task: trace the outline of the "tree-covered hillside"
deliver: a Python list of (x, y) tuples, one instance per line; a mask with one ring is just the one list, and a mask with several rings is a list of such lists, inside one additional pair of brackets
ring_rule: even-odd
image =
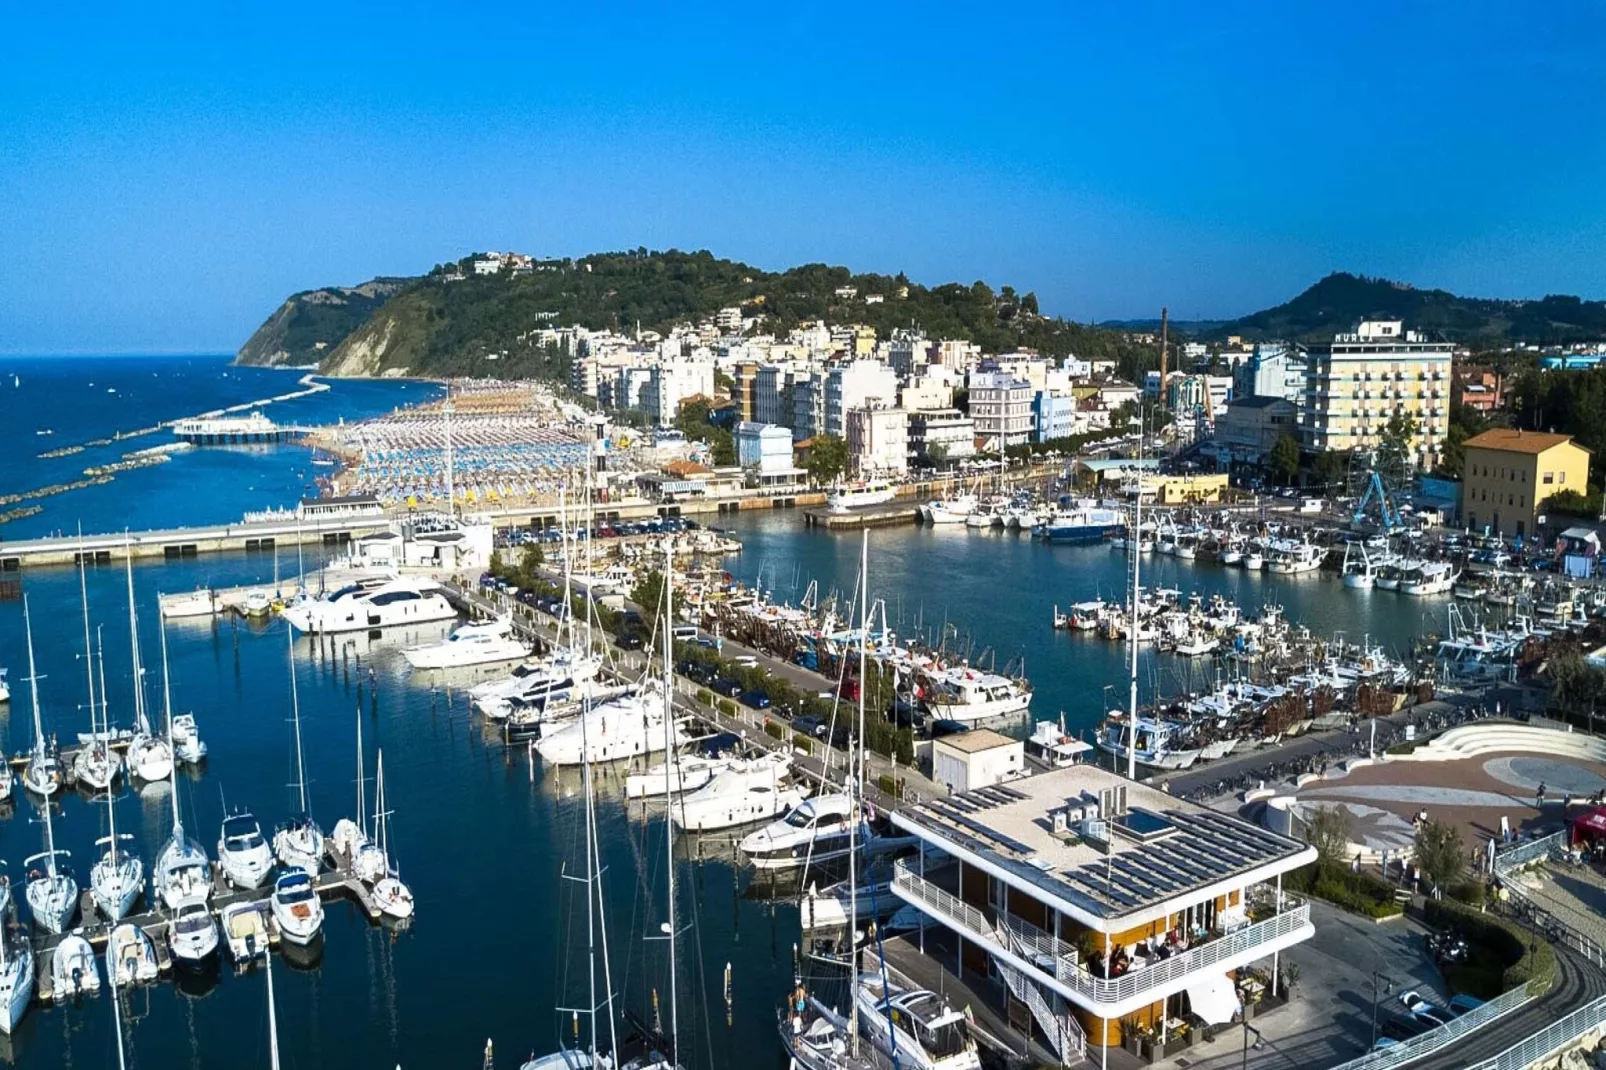
[(1153, 349), (1129, 344), (1122, 334), (1042, 316), (1035, 295), (1004, 286), (996, 292), (984, 282), (926, 287), (899, 276), (855, 274), (846, 268), (812, 264), (772, 273), (707, 253), (639, 250), (536, 263), (533, 272), (474, 275), (469, 259), (439, 266), (375, 309), (324, 358), (324, 369), (340, 374), (525, 375), (559, 378), (567, 371), (561, 356), (541, 347), (534, 338), (539, 328), (578, 325), (593, 329), (664, 331), (679, 323), (694, 323), (726, 307), (741, 306), (746, 317), (762, 317), (761, 331), (779, 335), (805, 321), (870, 325), (882, 339), (899, 327), (920, 327), (929, 337), (970, 339), (992, 353), (1030, 346), (1046, 354), (1121, 358), (1131, 370)]
[(1239, 334), (1253, 340), (1280, 339), (1308, 342), (1329, 342), (1335, 333), (1352, 329), (1361, 320), (1371, 318), (1402, 319), (1408, 328), (1440, 335), (1449, 340), (1476, 345), (1493, 345), (1507, 342), (1560, 343), (1606, 338), (1606, 302), (1557, 295), (1528, 301), (1460, 297), (1443, 290), (1425, 290), (1386, 280), (1334, 272), (1288, 302), (1221, 325), (1208, 333), (1213, 339)]

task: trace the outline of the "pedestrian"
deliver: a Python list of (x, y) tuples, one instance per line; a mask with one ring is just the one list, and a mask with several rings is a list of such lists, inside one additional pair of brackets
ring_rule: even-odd
[(1542, 809), (1544, 805), (1546, 793), (1546, 785), (1542, 780), (1538, 786), (1536, 792), (1537, 807)]

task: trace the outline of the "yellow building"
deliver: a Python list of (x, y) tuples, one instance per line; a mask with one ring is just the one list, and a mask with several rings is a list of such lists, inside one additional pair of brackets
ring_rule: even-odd
[(1153, 493), (1157, 502), (1164, 505), (1219, 502), (1229, 483), (1229, 476), (1224, 473), (1147, 477), (1143, 478), (1145, 494)]
[(1385, 427), (1395, 414), (1411, 418), (1418, 430), (1412, 444), (1412, 459), (1421, 470), (1435, 467), (1440, 459), (1448, 429), (1452, 344), (1429, 341), (1415, 332), (1403, 330), (1401, 321), (1366, 321), (1354, 333), (1337, 335), (1331, 345), (1311, 348), (1307, 368), (1303, 445), (1309, 453), (1376, 450)]
[(1475, 530), (1487, 529), (1501, 535), (1532, 535), (1544, 500), (1566, 489), (1586, 495), (1590, 453), (1567, 435), (1497, 428), (1468, 439), (1463, 445), (1465, 456), (1461, 513), (1466, 527)]

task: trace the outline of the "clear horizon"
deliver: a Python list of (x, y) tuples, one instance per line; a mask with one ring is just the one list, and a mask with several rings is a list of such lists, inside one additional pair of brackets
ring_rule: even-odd
[(1228, 319), (1283, 302), (1336, 269), (1479, 297), (1606, 296), (1606, 193), (1597, 177), (1606, 161), (1606, 68), (1592, 53), (1606, 34), (1606, 7), (1570, 0), (1536, 11), (1494, 4), (1400, 8), (1374, 3), (1317, 11), (1255, 3), (1137, 5), (1114, 12), (1029, 4), (991, 21), (948, 5), (773, 11), (714, 5), (536, 12), (516, 5), (465, 12), (402, 4), (376, 20), (370, 8), (293, 6), (245, 12), (182, 4), (152, 12), (111, 7), (16, 10), (0, 53), (0, 255), (0, 354), (231, 354), (291, 292), (424, 272), (434, 263), (493, 247), (561, 257), (631, 247), (702, 249), (769, 270), (818, 261), (937, 283), (980, 279), (1037, 293), (1045, 312), (1081, 322), (1154, 318), (1164, 304), (1178, 320)]

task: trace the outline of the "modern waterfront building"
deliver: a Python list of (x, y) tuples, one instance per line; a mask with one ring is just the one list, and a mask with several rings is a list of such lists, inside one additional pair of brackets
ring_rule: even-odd
[(1078, 412), (1075, 398), (1069, 394), (1060, 394), (1045, 390), (1037, 392), (1033, 401), (1034, 426), (1032, 432), (1032, 440), (1041, 443), (1071, 436), (1077, 432), (1078, 422)]
[(795, 443), (825, 432), (825, 379), (823, 374), (795, 375), (792, 387), (793, 411), (791, 426)]
[(955, 408), (909, 412), (908, 442), (910, 460), (935, 465), (975, 456), (976, 427), (972, 419)]
[(976, 372), (969, 377), (969, 410), (979, 436), (997, 441), (1000, 435), (1005, 445), (1019, 445), (1030, 440), (1033, 427), (1033, 390), (1029, 383), (1002, 372)]
[(824, 377), (824, 427), (819, 429), (828, 434), (845, 437), (847, 411), (877, 403), (886, 408), (895, 405), (898, 398), (897, 376), (889, 366), (872, 359), (856, 359), (833, 365)]
[(1486, 528), (1497, 535), (1533, 535), (1545, 501), (1553, 495), (1568, 490), (1586, 494), (1590, 452), (1565, 435), (1500, 428), (1486, 431), (1465, 441), (1461, 510), (1465, 527), (1479, 532)]
[(892, 892), (925, 915), (920, 940), (956, 946), (960, 970), (998, 976), (1052, 1044), (1066, 1034), (1083, 1033), (1089, 1046), (1120, 1046), (1127, 1028), (1154, 1028), (1189, 1011), (1213, 1024), (1227, 1022), (1239, 1007), (1231, 973), (1254, 963), (1267, 963), (1275, 979), (1279, 953), (1315, 934), (1307, 904), (1281, 892), (1281, 876), (1315, 859), (1314, 848), (1224, 813), (1213, 811), (1085, 764), (971, 790), (892, 812), (892, 823), (920, 843), (918, 856), (897, 863)]
[(1383, 430), (1393, 416), (1400, 415), (1415, 421), (1417, 432), (1412, 444), (1411, 459), (1419, 469), (1429, 469), (1438, 464), (1448, 430), (1453, 345), (1429, 340), (1416, 332), (1404, 330), (1401, 320), (1363, 321), (1353, 333), (1336, 335), (1332, 344), (1310, 348), (1301, 429), (1304, 449), (1311, 452), (1373, 451), (1379, 445)]

